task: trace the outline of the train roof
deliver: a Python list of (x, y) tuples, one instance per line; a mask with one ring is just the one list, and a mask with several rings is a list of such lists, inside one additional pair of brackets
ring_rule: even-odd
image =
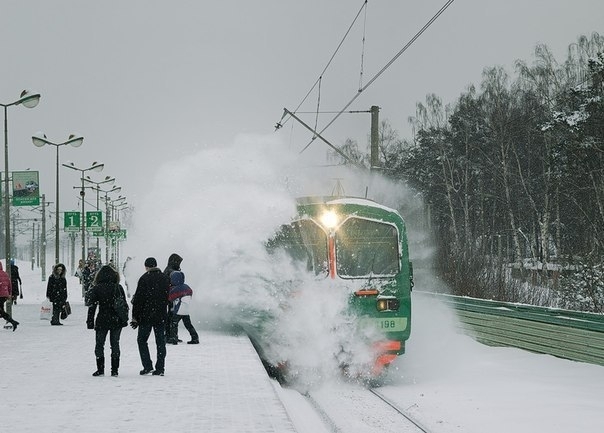
[(380, 204), (370, 199), (360, 197), (338, 196), (306, 196), (297, 198), (297, 203), (300, 205), (311, 205), (315, 204), (332, 205), (354, 205), (367, 206), (398, 214), (396, 210)]

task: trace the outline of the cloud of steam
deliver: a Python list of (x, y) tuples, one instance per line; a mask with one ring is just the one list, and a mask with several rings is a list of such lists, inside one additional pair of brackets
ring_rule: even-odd
[(162, 270), (170, 253), (176, 252), (184, 258), (181, 266), (187, 282), (194, 290), (192, 319), (201, 326), (242, 327), (265, 341), (268, 360), (275, 363), (286, 360), (294, 369), (309, 371), (316, 377), (331, 375), (341, 362), (368, 362), (370, 355), (360, 341), (353, 318), (343, 315), (351, 289), (341, 282), (319, 279), (298, 268), (285, 256), (270, 256), (263, 245), (283, 224), (288, 223), (295, 214), (295, 197), (307, 195), (332, 195), (338, 178), (346, 195), (370, 198), (400, 211), (404, 215), (417, 213), (421, 203), (408, 189), (367, 173), (353, 172), (343, 167), (317, 168), (302, 167), (297, 164), (297, 155), (288, 152), (285, 146), (273, 137), (241, 136), (230, 146), (208, 147), (190, 155), (145, 170), (140, 175), (148, 176), (148, 195), (136, 205), (128, 240), (123, 255), (133, 257), (125, 274), (132, 293), (140, 275), (144, 272), (143, 261), (147, 256), (155, 256)]

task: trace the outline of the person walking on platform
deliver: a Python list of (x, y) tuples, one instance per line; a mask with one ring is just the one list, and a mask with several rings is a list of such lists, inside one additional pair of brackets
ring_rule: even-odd
[(49, 276), (47, 286), (46, 296), (53, 305), (51, 322), (51, 325), (62, 325), (59, 320), (60, 314), (66, 303), (68, 297), (67, 288), (67, 282), (65, 277), (66, 273), (66, 268), (62, 263), (58, 263), (53, 268), (53, 273)]
[[(166, 341), (165, 331), (168, 314), (168, 304), (169, 280), (157, 266), (156, 258), (148, 257), (144, 263), (146, 272), (139, 279), (136, 290), (132, 298), (132, 318), (131, 325), (134, 330), (138, 328), (137, 343), (143, 368), (140, 372), (141, 376), (151, 373), (157, 376), (163, 376), (165, 371)], [(154, 333), (157, 355), (154, 371), (147, 342), (152, 330)]]
[[(163, 272), (165, 276), (169, 279), (172, 272), (181, 270), (180, 266), (183, 260), (183, 258), (178, 253), (173, 253), (169, 256), (167, 265)], [(174, 338), (175, 332), (174, 328), (174, 317), (172, 313), (172, 303), (170, 302), (168, 314), (168, 319), (166, 325), (166, 338), (169, 342), (175, 339)], [(176, 336), (177, 342), (178, 344), (178, 340)]]
[[(91, 375), (96, 376), (104, 376), (105, 363), (104, 348), (107, 335), (109, 333), (111, 352), (111, 376), (117, 377), (120, 361), (120, 337), (122, 328), (128, 325), (127, 319), (122, 321), (115, 310), (114, 302), (117, 297), (126, 298), (123, 287), (119, 284), (120, 280), (119, 274), (111, 265), (103, 265), (96, 274), (94, 282), (86, 294), (86, 303), (88, 307), (87, 322), (87, 328), (95, 330), (96, 338), (95, 351), (97, 370)], [(95, 315), (98, 307), (98, 313), (95, 321)]]
[(1, 261), (0, 264), (0, 316), (8, 322), (12, 324), (13, 333), (17, 328), (19, 322), (15, 321), (4, 309), (4, 305), (7, 300), (12, 297), (12, 289), (11, 280), (7, 273), (3, 269)]
[(89, 289), (93, 283), (96, 271), (96, 263), (92, 260), (88, 260), (85, 264), (82, 273), (82, 298), (85, 299), (86, 293)]
[(185, 283), (185, 277), (183, 272), (179, 271), (173, 271), (170, 276), (170, 290), (168, 299), (172, 304), (172, 333), (171, 337), (168, 341), (169, 344), (178, 344), (178, 328), (181, 318), (190, 335), (191, 339), (187, 344), (199, 344), (199, 337), (190, 319), (189, 310), (193, 292), (189, 285)]
[(79, 282), (82, 286), (83, 282), (83, 272), (85, 264), (84, 260), (80, 259), (79, 260), (78, 266), (77, 268), (74, 275), (76, 277), (78, 277), (79, 281)]
[(19, 267), (15, 263), (14, 259), (10, 259), (10, 268), (11, 272), (10, 272), (12, 288), (12, 295), (13, 304), (17, 305), (17, 298), (23, 299), (21, 288), (22, 284), (22, 281), (20, 277), (19, 271)]
[(170, 274), (174, 271), (179, 271), (181, 270), (180, 266), (183, 260), (181, 256), (176, 253), (173, 253), (169, 256), (167, 265), (163, 272), (168, 277), (170, 277)]

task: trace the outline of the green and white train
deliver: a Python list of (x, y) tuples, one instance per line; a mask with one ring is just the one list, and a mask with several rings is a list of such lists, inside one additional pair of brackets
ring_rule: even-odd
[(297, 215), (290, 223), (285, 225), (269, 243), (270, 250), (283, 249), (296, 261), (300, 262), (318, 278), (338, 280), (337, 286), (348, 293), (348, 315), (355, 317), (356, 327), (370, 328), (375, 332), (357, 334), (373, 336), (362, 343), (369, 348), (373, 358), (369, 371), (371, 377), (380, 377), (397, 357), (405, 352), (405, 342), (409, 338), (411, 329), (411, 292), (413, 284), (412, 264), (409, 259), (408, 243), (405, 222), (397, 211), (365, 198), (324, 196), (320, 197), (302, 197), (297, 200)]

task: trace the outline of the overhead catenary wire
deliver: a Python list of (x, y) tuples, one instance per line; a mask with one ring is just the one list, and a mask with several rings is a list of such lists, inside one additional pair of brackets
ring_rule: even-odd
[[(323, 76), (331, 64), (336, 55), (339, 51), (348, 36), (362, 12), (365, 7), (367, 6), (368, 0), (364, 0), (362, 5), (358, 12), (339, 43), (334, 52), (314, 83), (295, 109), (293, 110), (294, 114), (304, 103), (316, 87), (321, 83)], [(277, 123), (276, 129), (278, 129), (286, 123), (290, 119), (285, 119), (287, 120)], [(285, 113), (281, 119), (282, 121), (285, 116)]]
[[(319, 133), (319, 136), (336, 121), (360, 95), (364, 91), (384, 73), (408, 48), (431, 26), (454, 1), (455, 0), (448, 0), (430, 19), (401, 49), (397, 52), (393, 58), (384, 65), (364, 86), (360, 88), (354, 96), (323, 128)], [(301, 153), (305, 151), (315, 139), (315, 135), (311, 140), (300, 152)]]
[(362, 43), (361, 56), (360, 64), (359, 85), (359, 90), (360, 88), (361, 90), (363, 81), (364, 65), (365, 44), (366, 38), (366, 34), (367, 12), (367, 8), (365, 8), (364, 16), (363, 31)]
[[(318, 90), (317, 103), (315, 118), (315, 120), (314, 131), (316, 131), (318, 127), (318, 121), (320, 109), (321, 89), (321, 81), (319, 81), (319, 86)], [(316, 134), (313, 133), (313, 138), (315, 138)]]

